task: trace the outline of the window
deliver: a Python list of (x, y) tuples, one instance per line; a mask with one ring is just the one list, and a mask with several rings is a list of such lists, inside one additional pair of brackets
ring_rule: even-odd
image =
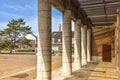
[(58, 42), (61, 42), (61, 39), (58, 39)]
[(52, 46), (52, 50), (54, 51), (58, 51), (58, 46)]
[(55, 36), (57, 33), (54, 33)]
[(54, 38), (52, 38), (52, 43), (54, 43)]

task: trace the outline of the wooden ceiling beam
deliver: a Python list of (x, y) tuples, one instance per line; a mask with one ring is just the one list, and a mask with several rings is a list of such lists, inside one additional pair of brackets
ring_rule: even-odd
[(107, 16), (110, 17), (117, 16), (117, 14), (110, 14), (106, 15), (99, 15), (89, 16), (87, 17), (92, 18), (103, 17)]
[(118, 3), (118, 1), (116, 2), (111, 2), (107, 3), (106, 1), (106, 4), (102, 3), (96, 4), (92, 4), (80, 6), (80, 7), (85, 8), (95, 7), (102, 6), (107, 5), (105, 6), (111, 5), (120, 4), (120, 0)]

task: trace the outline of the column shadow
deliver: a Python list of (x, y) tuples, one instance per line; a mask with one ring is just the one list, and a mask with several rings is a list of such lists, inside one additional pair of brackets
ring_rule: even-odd
[(64, 79), (62, 80), (88, 80), (89, 77), (93, 71), (96, 71), (94, 70), (95, 68), (99, 63), (100, 62), (89, 62), (88, 64), (82, 67), (82, 69), (74, 71), (72, 75), (71, 76)]
[(25, 78), (29, 76), (28, 74), (24, 73), (23, 74), (19, 74), (11, 77), (18, 78)]

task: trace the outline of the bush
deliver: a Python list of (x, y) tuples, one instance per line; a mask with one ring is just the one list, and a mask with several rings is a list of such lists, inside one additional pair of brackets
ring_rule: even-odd
[(34, 52), (34, 50), (17, 50), (17, 52)]

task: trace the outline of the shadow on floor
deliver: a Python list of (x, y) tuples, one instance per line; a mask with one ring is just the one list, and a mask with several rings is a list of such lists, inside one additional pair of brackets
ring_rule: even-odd
[(78, 70), (73, 72), (73, 73), (74, 74), (69, 77), (62, 79), (65, 80), (119, 80), (118, 77), (118, 72), (116, 68), (116, 65), (114, 63), (110, 62), (91, 62), (89, 63), (88, 64), (88, 65), (82, 67), (82, 69)]
[(25, 73), (21, 74), (19, 74), (11, 77), (18, 78), (25, 78), (30, 75), (27, 74)]
[(73, 76), (72, 74), (71, 76), (64, 79), (65, 80), (88, 80), (88, 78), (95, 68), (99, 63), (97, 62), (91, 62), (86, 65), (81, 68), (83, 69), (78, 70), (73, 72)]

